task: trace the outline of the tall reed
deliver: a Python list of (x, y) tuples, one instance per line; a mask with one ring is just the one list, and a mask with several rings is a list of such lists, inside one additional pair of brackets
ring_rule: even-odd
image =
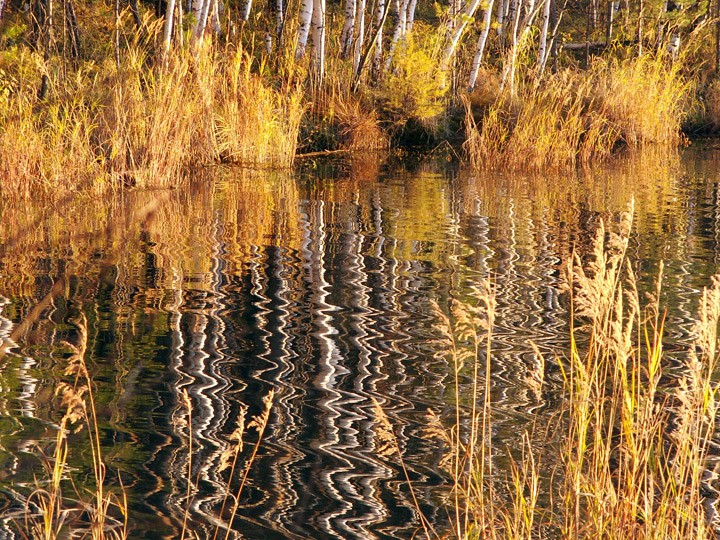
[[(570, 302), (570, 343), (566, 355), (558, 360), (563, 379), (562, 412), (554, 428), (560, 438), (555, 471), (540, 475), (541, 452), (532, 444), (532, 426), (521, 438), (521, 456), (511, 461), (508, 477), (502, 480), (489, 457), (504, 451), (493, 446), (491, 423), (492, 411), (489, 381), (492, 374), (492, 324), (494, 320), (494, 293), (486, 283), (473, 292), (477, 303), (453, 302), (450, 317), (436, 308), (442, 353), (455, 368), (456, 414), (448, 431), (437, 416), (430, 414), (430, 433), (445, 442), (448, 452), (445, 463), (453, 482), (450, 498), (454, 533), (458, 538), (529, 539), (549, 534), (574, 540), (603, 538), (626, 539), (650, 538), (667, 539), (712, 538), (714, 533), (705, 516), (701, 484), (714, 430), (716, 413), (716, 388), (712, 380), (717, 358), (717, 327), (720, 316), (720, 277), (715, 277), (703, 294), (692, 331), (694, 340), (682, 359), (683, 365), (679, 375), (664, 374), (663, 347), (665, 316), (660, 304), (662, 268), (652, 300), (643, 305), (634, 271), (627, 255), (633, 211), (622, 214), (618, 232), (609, 232), (601, 225), (597, 231), (590, 257), (585, 262), (576, 254), (565, 264), (565, 286)], [(538, 395), (544, 390), (544, 369), (529, 379)], [(458, 381), (472, 374), (472, 388), (463, 390)], [(541, 483), (550, 495), (550, 502), (539, 497)]]
[[(290, 84), (275, 88), (265, 82), (254, 68), (254, 60), (239, 48), (208, 45), (192, 51), (180, 51), (164, 64), (151, 61), (140, 45), (130, 45), (124, 54), (119, 73), (111, 59), (98, 63), (87, 62), (66, 76), (55, 63), (20, 49), (0, 58), (0, 72), (10, 74), (1, 82), (7, 86), (0, 96), (0, 191), (28, 197), (39, 192), (64, 194), (80, 188), (95, 187), (99, 190), (125, 185), (164, 186), (176, 184), (185, 169), (222, 160), (252, 165), (289, 166), (295, 156), (300, 120), (304, 112), (299, 89)], [(60, 81), (45, 101), (38, 102), (35, 88), (23, 80), (37, 78), (46, 71), (52, 74), (51, 80)]]
[[(664, 58), (645, 55), (620, 61), (598, 58), (588, 71), (563, 70), (538, 86), (532, 79), (526, 80), (514, 95), (506, 93), (498, 95), (493, 103), (479, 108), (472, 105), (487, 100), (487, 96), (471, 96), (466, 102), (466, 153), (475, 168), (538, 168), (572, 166), (608, 157), (619, 145), (636, 146), (652, 143), (677, 144), (681, 139), (681, 125), (687, 112), (686, 98), (689, 87), (680, 72), (679, 64), (668, 64)], [(482, 118), (476, 120), (478, 112)]]
[[(21, 532), (37, 540), (54, 540), (70, 533), (75, 534), (80, 533), (95, 540), (123, 540), (128, 537), (128, 508), (124, 492), (119, 495), (106, 488), (106, 467), (103, 459), (98, 419), (93, 394), (93, 383), (85, 362), (87, 346), (87, 319), (82, 315), (74, 322), (78, 332), (77, 344), (64, 342), (65, 346), (72, 351), (63, 374), (72, 381), (58, 383), (55, 392), (65, 410), (58, 429), (53, 457), (50, 467), (48, 488), (37, 488), (28, 499), (28, 511), (23, 524), (18, 524)], [(71, 428), (76, 432), (85, 429), (89, 436), (94, 488), (91, 501), (84, 502), (81, 495), (76, 501), (63, 495), (63, 484), (70, 482), (66, 472), (69, 449), (68, 434)], [(30, 512), (31, 502), (39, 508), (39, 515)], [(89, 524), (78, 520), (83, 513), (88, 517)], [(112, 513), (119, 514), (119, 518), (113, 517)]]

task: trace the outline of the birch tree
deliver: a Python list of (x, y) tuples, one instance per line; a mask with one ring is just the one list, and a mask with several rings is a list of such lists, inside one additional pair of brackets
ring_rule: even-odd
[(321, 79), (324, 74), (325, 33), (325, 0), (313, 0), (313, 10), (311, 24), (314, 54), (313, 57), (313, 64), (316, 72)]
[(296, 57), (299, 61), (304, 55), (309, 34), (311, 21), (313, 12), (313, 0), (302, 0), (299, 15), (298, 42), (297, 41)]
[(382, 29), (386, 16), (386, 10), (385, 0), (378, 0), (377, 5), (375, 30), (376, 36), (374, 42), (374, 69), (379, 72), (383, 49), (382, 46), (382, 38), (383, 34)]
[(359, 67), (364, 43), (365, 23), (365, 8), (366, 0), (357, 0), (357, 37), (355, 41), (353, 55), (353, 74), (357, 75)]
[(395, 26), (389, 47), (388, 56), (386, 60), (385, 68), (386, 72), (390, 68), (398, 41), (405, 36), (406, 28), (408, 5), (409, 7), (409, 0), (403, 0), (401, 4), (399, 4), (398, 14)]
[(617, 12), (619, 8), (619, 1), (609, 0), (608, 3), (607, 26), (606, 29), (606, 43), (610, 45), (612, 38), (614, 17)]
[(175, 10), (175, 0), (168, 0), (166, 9), (164, 26), (163, 35), (163, 48), (165, 56), (169, 51), (170, 45), (170, 41), (171, 33), (173, 25), (173, 18)]
[[(493, 0), (489, 0), (489, 3), (484, 15), (482, 31), (479, 37), (477, 48), (473, 61), (468, 86), (468, 91), (472, 92), (476, 83), (477, 78), (488, 36), (490, 31), (492, 10), (493, 6)], [(503, 0), (500, 0), (501, 5)]]
[(547, 52), (547, 41), (548, 29), (550, 18), (550, 14), (551, 0), (544, 0), (544, 6), (540, 37), (539, 39), (538, 56), (537, 64), (538, 74), (542, 73), (542, 68), (545, 64)]
[(211, 0), (194, 0), (192, 4), (192, 10), (195, 21), (192, 32), (192, 41), (195, 42), (199, 36), (200, 30), (200, 25), (202, 20), (202, 16), (204, 9), (205, 3)]
[(505, 22), (505, 18), (507, 10), (509, 6), (509, 0), (499, 0), (498, 3), (497, 26), (496, 30), (498, 38), (502, 38), (504, 34)]
[(201, 18), (197, 27), (197, 32), (195, 36), (196, 41), (198, 45), (201, 44), (204, 38), (211, 7), (217, 0), (204, 0), (201, 13)]
[(284, 24), (284, 7), (283, 0), (275, 0), (276, 16), (276, 36), (279, 44), (282, 35)]
[(345, 0), (344, 13), (344, 22), (340, 40), (340, 44), (342, 55), (345, 58), (349, 57), (352, 49), (353, 37), (356, 15), (357, 4), (356, 0)]
[(461, 15), (459, 22), (452, 33), (450, 40), (443, 53), (441, 64), (441, 70), (444, 71), (448, 68), (450, 60), (456, 48), (460, 38), (464, 31), (468, 23), (472, 18), (481, 1), (479, 0), (470, 0), (470, 1)]
[(412, 28), (414, 23), (414, 19), (415, 11), (417, 4), (417, 0), (410, 0), (407, 11), (407, 16), (405, 33), (408, 34), (412, 33)]
[[(252, 7), (252, 0), (244, 0), (242, 4), (241, 13), (240, 13), (242, 24), (246, 23), (249, 19)], [(207, 1), (209, 0), (204, 0)]]

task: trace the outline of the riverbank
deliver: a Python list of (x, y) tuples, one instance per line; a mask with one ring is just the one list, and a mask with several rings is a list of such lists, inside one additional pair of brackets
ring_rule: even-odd
[[(321, 41), (301, 49), (302, 26), (286, 16), (282, 32), (274, 42), (263, 17), (234, 19), (231, 12), (215, 12), (216, 23), (199, 32), (196, 17), (186, 14), (173, 24), (160, 5), (154, 14), (139, 4), (126, 13), (100, 6), (67, 4), (65, 11), (41, 2), (32, 14), (10, 2), (0, 20), (0, 171), (3, 192), (29, 197), (40, 192), (59, 194), (80, 190), (100, 191), (135, 186), (160, 187), (176, 185), (189, 168), (222, 162), (264, 167), (289, 167), (297, 154), (403, 147), (433, 148), (446, 142), (461, 150), (476, 169), (538, 169), (571, 167), (607, 158), (622, 148), (650, 144), (677, 145), (687, 141), (685, 133), (711, 132), (720, 128), (720, 90), (703, 56), (709, 54), (710, 19), (689, 28), (663, 23), (636, 42), (621, 39), (637, 30), (630, 17), (615, 26), (614, 45), (580, 57), (557, 37), (562, 29), (573, 40), (582, 38), (582, 18), (569, 7), (560, 11), (552, 33), (538, 11), (546, 3), (516, 4), (514, 32), (492, 19), (491, 3), (482, 24), (468, 27), (472, 14), (419, 7), (418, 17), (408, 22), (396, 6), (384, 11), (382, 21), (349, 29), (334, 7)], [(483, 42), (474, 56), (460, 45), (474, 34)], [(680, 50), (663, 46), (680, 34), (687, 37)], [(398, 32), (383, 38), (382, 29), (390, 20)], [(355, 35), (355, 49), (339, 46)], [(602, 22), (595, 21), (594, 33), (602, 32)]]

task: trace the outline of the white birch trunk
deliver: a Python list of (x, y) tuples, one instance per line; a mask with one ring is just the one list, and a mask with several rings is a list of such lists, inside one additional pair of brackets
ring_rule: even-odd
[(538, 64), (538, 73), (541, 73), (542, 68), (545, 64), (547, 52), (547, 38), (550, 15), (551, 0), (544, 0), (545, 3), (543, 13), (543, 17), (539, 41), (538, 56), (537, 66)]
[(378, 29), (377, 36), (374, 47), (374, 66), (376, 71), (379, 71), (383, 51), (382, 46), (382, 36), (383, 38), (382, 26), (386, 7), (385, 4), (385, 0), (378, 0), (376, 15), (376, 29)]
[(362, 53), (362, 49), (364, 44), (365, 22), (365, 6), (366, 0), (358, 0), (357, 9), (358, 9), (357, 32), (357, 36), (355, 43), (353, 54), (353, 74), (357, 75)]
[(168, 53), (170, 46), (170, 39), (173, 26), (173, 18), (175, 10), (175, 0), (168, 0), (166, 8), (166, 16), (164, 25), (163, 38), (163, 47), (166, 55)]
[(410, 0), (407, 11), (406, 30), (406, 34), (411, 33), (414, 21), (414, 16), (417, 3), (417, 0)]
[(246, 0), (243, 2), (241, 14), (241, 20), (244, 22), (248, 22), (251, 11), (252, 5), (252, 0)]
[(407, 15), (409, 0), (403, 0), (402, 4), (399, 5), (398, 16), (392, 38), (389, 47), (388, 58), (386, 59), (385, 70), (389, 70), (391, 65), (392, 61), (398, 41), (405, 36), (405, 32), (407, 19)]
[(192, 32), (191, 41), (195, 41), (198, 35), (198, 31), (202, 17), (205, 2), (210, 0), (194, 0), (192, 4), (192, 12), (195, 19)]
[(276, 0), (276, 36), (279, 42), (281, 37), (284, 24), (283, 0)]
[(204, 3), (201, 16), (201, 19), (197, 29), (196, 41), (198, 45), (202, 44), (207, 26), (207, 23), (211, 6), (215, 0), (205, 0)]
[(474, 88), (477, 78), (487, 40), (489, 34), (493, 4), (493, 0), (489, 0), (489, 4), (485, 12), (482, 31), (478, 41), (476, 53), (472, 65), (471, 73), (469, 79), (468, 92), (472, 92)]
[(448, 67), (451, 58), (456, 48), (460, 38), (468, 23), (472, 18), (476, 10), (480, 3), (480, 0), (470, 0), (470, 1), (466, 8), (462, 13), (460, 20), (453, 32), (450, 41), (444, 51), (441, 63), (441, 70), (445, 71)]
[(313, 59), (313, 63), (317, 74), (322, 78), (324, 71), (325, 35), (325, 0), (313, 0), (312, 27), (312, 35), (314, 52)]
[(502, 37), (504, 33), (506, 12), (509, 6), (509, 0), (499, 0), (498, 3), (497, 26), (496, 30), (498, 38)]
[(303, 57), (305, 52), (309, 33), (313, 10), (313, 0), (302, 0), (302, 2), (299, 13), (299, 17), (298, 40), (296, 52), (296, 58), (299, 59)]
[(345, 0), (344, 15), (344, 22), (340, 40), (340, 46), (343, 57), (347, 58), (350, 54), (352, 47), (354, 29), (356, 14), (357, 4), (356, 0)]

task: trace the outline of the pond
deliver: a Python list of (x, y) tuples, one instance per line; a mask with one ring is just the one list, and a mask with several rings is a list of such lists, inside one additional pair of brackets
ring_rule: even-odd
[[(450, 424), (455, 413), (454, 367), (439, 352), (437, 308), (447, 313), (450, 301), (470, 302), (472, 287), (490, 279), (497, 296), (497, 316), (492, 348), (493, 457), (497, 478), (505, 477), (526, 433), (552, 424), (562, 403), (563, 378), (557, 360), (568, 353), (569, 305), (562, 291), (562, 266), (574, 250), (586, 258), (601, 220), (612, 228), (633, 200), (636, 213), (629, 253), (644, 291), (653, 291), (660, 262), (665, 264), (662, 304), (667, 308), (666, 365), (689, 345), (689, 333), (702, 288), (708, 285), (720, 262), (720, 151), (699, 143), (680, 152), (650, 150), (573, 174), (476, 174), (449, 160), (366, 156), (302, 163), (292, 172), (210, 168), (193, 173), (180, 189), (130, 190), (102, 200), (78, 193), (50, 206), (42, 201), (0, 201), (0, 292), (2, 296), (0, 382), (0, 538), (19, 538), (25, 514), (37, 512), (37, 490), (44, 487), (65, 408), (56, 389), (75, 379), (67, 369), (71, 348), (87, 328), (85, 359), (91, 382), (108, 489), (128, 498), (130, 538), (180, 538), (183, 527), (200, 538), (226, 537), (219, 517), (230, 471), (221, 467), (224, 452), (234, 444), (231, 433), (263, 412), (263, 398), (274, 392), (265, 435), (248, 428), (231, 487), (235, 493), (247, 472), (231, 537), (251, 539), (312, 538), (412, 538), (421, 526), (408, 477), (423, 513), (439, 534), (450, 531), (446, 503), (451, 481), (441, 462), (448, 448), (427, 433), (429, 411)], [(82, 521), (80, 502), (94, 485), (89, 430), (72, 430), (63, 485), (67, 522)], [(390, 420), (396, 444), (381, 435), (382, 421), (376, 401)], [(533, 437), (551, 464), (553, 438)], [(458, 389), (462, 404), (472, 384), (464, 377)]]

